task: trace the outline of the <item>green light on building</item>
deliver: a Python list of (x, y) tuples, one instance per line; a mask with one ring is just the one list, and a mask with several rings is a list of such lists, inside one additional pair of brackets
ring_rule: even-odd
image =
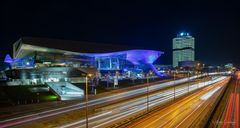
[(49, 95), (51, 96), (47, 96), (43, 99), (48, 100), (52, 100), (50, 101), (54, 100), (57, 100), (58, 97), (54, 95)]

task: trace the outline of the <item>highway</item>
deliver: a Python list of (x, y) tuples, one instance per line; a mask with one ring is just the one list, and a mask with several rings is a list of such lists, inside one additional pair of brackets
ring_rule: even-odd
[(239, 101), (240, 85), (240, 72), (237, 72), (236, 75), (237, 77), (233, 88), (230, 94), (230, 98), (228, 100), (227, 106), (225, 111), (224, 114), (221, 124), (220, 123), (219, 128), (222, 124), (222, 128), (231, 128), (231, 127), (235, 128), (239, 128), (239, 121), (240, 123), (239, 116), (239, 107), (240, 109)]
[[(130, 100), (117, 104), (101, 108), (100, 109), (102, 110), (90, 116), (89, 117), (89, 127), (94, 128), (98, 128), (107, 127), (112, 125), (120, 121), (131, 117), (147, 111), (147, 96), (139, 98)], [(217, 77), (212, 80), (196, 84), (190, 85), (189, 88), (186, 86), (180, 88), (176, 88), (175, 92), (175, 94), (173, 89), (165, 90), (166, 91), (161, 91), (157, 93), (149, 95), (149, 107), (152, 108), (152, 107), (160, 105), (167, 102), (167, 101), (171, 101), (174, 100), (174, 94), (176, 98), (177, 97), (181, 97), (180, 96), (188, 93), (188, 90), (193, 91), (199, 88), (215, 83), (219, 81), (224, 80), (224, 82), (226, 82), (230, 79), (224, 79), (227, 77)], [(81, 119), (81, 120), (63, 125), (60, 127), (69, 128), (75, 127), (80, 128), (84, 128), (86, 125), (85, 118)], [(216, 86), (220, 86), (220, 84), (216, 84), (216, 85), (207, 87), (210, 89), (204, 89), (203, 88), (204, 92), (209, 92), (208, 91)], [(207, 95), (202, 97), (203, 99), (208, 98), (208, 96), (214, 93), (219, 90), (212, 90), (214, 91)]]
[[(127, 102), (122, 102), (113, 104), (106, 107), (102, 107), (97, 109), (95, 113), (89, 116), (89, 126), (94, 125), (94, 127), (100, 127), (109, 125), (113, 124), (117, 122), (117, 120), (122, 119), (129, 116), (134, 116), (134, 114), (137, 114), (147, 108), (147, 97), (141, 97), (137, 99), (127, 100)], [(16, 117), (0, 121), (0, 127), (4, 127), (15, 126), (17, 127), (31, 122), (43, 119), (48, 119), (65, 113), (69, 113), (85, 108), (85, 102), (69, 106), (59, 108), (47, 111), (31, 114), (26, 115), (24, 116)], [(174, 99), (174, 95), (177, 97), (188, 93), (188, 91), (193, 91), (197, 89), (218, 81), (223, 79), (226, 77), (213, 77), (213, 80), (197, 84), (186, 86), (180, 88), (176, 88), (175, 93), (173, 89), (166, 90), (149, 96), (149, 107), (157, 106), (166, 102)], [(95, 99), (89, 101), (89, 107), (115, 101), (123, 98), (128, 98), (134, 95), (146, 94), (147, 87), (146, 87), (126, 92), (115, 94), (101, 98)], [(183, 79), (172, 81), (151, 86), (149, 86), (149, 92), (155, 91), (165, 87), (170, 87), (177, 84), (181, 83), (189, 79), (185, 77), (185, 80)], [(61, 126), (64, 127), (71, 127), (77, 125), (77, 127), (85, 127), (85, 119)], [(190, 79), (197, 78), (195, 77)]]
[[(59, 101), (45, 102), (34, 104), (20, 105), (14, 106), (4, 107), (0, 109), (0, 120), (21, 116), (36, 112), (36, 111), (39, 112), (53, 109), (61, 107), (73, 105), (79, 103), (86, 100), (84, 99), (86, 98), (82, 98), (78, 100), (74, 100), (64, 101), (65, 102)], [(115, 94), (128, 91), (133, 90), (147, 86), (146, 85), (146, 83), (143, 83), (138, 85), (137, 85), (119, 89), (109, 91), (101, 93), (93, 94), (89, 94), (89, 100), (90, 100), (107, 96), (111, 95), (115, 93)], [(153, 82), (151, 81), (149, 84), (149, 86), (167, 82), (170, 81), (174, 80), (172, 79), (166, 79), (162, 80)], [(197, 79), (193, 80), (196, 81), (197, 81)], [(178, 79), (180, 79), (179, 77)], [(144, 81), (146, 82), (146, 80)]]
[(171, 128), (196, 127), (201, 127), (201, 119), (202, 121), (206, 117), (207, 113), (211, 108), (217, 98), (220, 94), (220, 93), (225, 87), (229, 80), (229, 78), (228, 78), (223, 81), (217, 83), (202, 89), (172, 104), (171, 105), (159, 110), (159, 111), (152, 113), (148, 116), (128, 126), (128, 128), (156, 128), (167, 127)]
[[(46, 118), (53, 116), (55, 116), (66, 113), (85, 108), (85, 102), (81, 102), (76, 104), (49, 110), (41, 112), (37, 112), (32, 114), (29, 114), (22, 116), (15, 117), (3, 120), (0, 121), (0, 127), (6, 127), (23, 124), (29, 122), (41, 119)], [(142, 87), (144, 88), (139, 88), (137, 89), (110, 95), (95, 99), (89, 100), (88, 105), (90, 106), (89, 107), (98, 105), (106, 103), (110, 103), (116, 101), (117, 101), (120, 99), (127, 99), (131, 97), (142, 95), (146, 93), (147, 87)], [(149, 92), (151, 92), (162, 89), (168, 87), (174, 86), (188, 81), (191, 80), (195, 79), (199, 77), (205, 76), (207, 74), (201, 74), (203, 75), (194, 76), (187, 78), (180, 79), (173, 81), (171, 81), (154, 85), (150, 86), (149, 87)]]

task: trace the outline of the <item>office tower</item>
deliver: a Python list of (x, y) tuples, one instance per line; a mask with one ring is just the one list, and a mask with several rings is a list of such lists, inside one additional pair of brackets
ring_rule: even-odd
[(178, 34), (176, 38), (173, 38), (173, 67), (174, 67), (178, 66), (178, 62), (185, 61), (194, 61), (195, 59), (195, 55), (194, 50), (195, 46), (194, 41), (194, 37), (193, 37), (188, 33), (180, 32), (182, 33)]

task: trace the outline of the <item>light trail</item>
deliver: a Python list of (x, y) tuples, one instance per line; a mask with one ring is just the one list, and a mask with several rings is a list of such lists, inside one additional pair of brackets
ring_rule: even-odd
[[(85, 108), (85, 102), (83, 102), (77, 104), (59, 108), (54, 109), (36, 113), (32, 114), (25, 115), (25, 116), (16, 117), (9, 119), (5, 119), (7, 120), (0, 121), (0, 127), (7, 127), (11, 126), (28, 122), (44, 118), (61, 114), (84, 108)], [(120, 93), (111, 95), (96, 99), (90, 100), (89, 101), (89, 107), (96, 105), (98, 105), (110, 102), (117, 100), (139, 95), (144, 94), (146, 91), (147, 87), (143, 87), (138, 89), (132, 90), (125, 92)], [(179, 84), (195, 79), (199, 77), (206, 76), (206, 74), (201, 74), (203, 75), (193, 76), (189, 78), (185, 78), (173, 81), (165, 82), (167, 83), (162, 83), (150, 86), (149, 88), (149, 92), (155, 91), (163, 88), (173, 86)]]
[[(217, 88), (222, 86), (226, 86), (226, 84), (229, 79), (225, 79), (223, 83), (221, 80), (221, 84), (219, 81), (217, 84), (213, 84), (213, 86), (209, 86), (197, 92), (190, 95), (185, 98), (180, 100), (177, 102), (158, 111), (137, 122), (129, 126), (128, 128), (140, 128), (159, 127), (157, 128), (164, 127), (187, 127), (193, 123), (196, 119), (197, 117), (204, 118), (204, 116), (200, 117), (203, 113), (209, 106), (209, 104), (213, 103), (212, 98), (208, 98), (212, 100), (203, 100), (199, 99), (204, 95), (210, 94), (208, 93), (211, 92), (215, 92), (215, 94), (220, 95), (219, 91), (213, 91)], [(214, 96), (212, 95), (210, 96), (216, 99), (216, 95)]]
[[(112, 112), (111, 115), (107, 115), (107, 117), (104, 116), (100, 117), (95, 121), (91, 121), (89, 124), (90, 127), (102, 127), (106, 125), (109, 125), (109, 123), (112, 123), (117, 120), (124, 119), (127, 117), (130, 117), (135, 115), (139, 113), (140, 112), (146, 111), (147, 107), (147, 101), (146, 97), (142, 97), (132, 101), (128, 101), (125, 103), (121, 104), (120, 103), (118, 107), (115, 107), (113, 104), (112, 110), (111, 108), (105, 110), (105, 111), (109, 111), (107, 110), (111, 109)], [(171, 91), (162, 92), (155, 94), (150, 95), (149, 98), (150, 99), (149, 106), (151, 107), (162, 104), (163, 103), (167, 101), (173, 100), (174, 96), (173, 90), (169, 90)], [(226, 78), (227, 77), (217, 77), (219, 78), (201, 83), (201, 86), (198, 85), (200, 84), (195, 84), (189, 87), (191, 90), (192, 91), (196, 90), (198, 87), (202, 87), (215, 83), (222, 80)], [(176, 97), (178, 97), (184, 94), (188, 93), (188, 87), (187, 87), (186, 86), (176, 89), (176, 94), (175, 92)], [(85, 127), (85, 121), (84, 118), (81, 122), (81, 123), (78, 124), (75, 122), (61, 127), (67, 128), (68, 127), (76, 127), (80, 128)], [(122, 114), (123, 112), (124, 114), (124, 115)], [(135, 109), (130, 109), (133, 108)]]
[(237, 81), (236, 79), (236, 83), (234, 87), (234, 88), (230, 94), (229, 102), (228, 102), (226, 111), (225, 112), (225, 116), (224, 118), (222, 127), (225, 128), (233, 127), (235, 128), (239, 128), (239, 85), (240, 87), (239, 80), (239, 76)]
[(213, 94), (221, 88), (222, 87), (218, 87), (210, 91), (201, 97), (199, 98), (203, 100), (208, 100)]

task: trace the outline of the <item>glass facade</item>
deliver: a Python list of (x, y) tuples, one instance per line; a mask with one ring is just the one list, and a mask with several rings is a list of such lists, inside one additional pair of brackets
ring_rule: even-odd
[(195, 59), (195, 55), (194, 51), (195, 47), (194, 37), (191, 36), (187, 33), (182, 33), (177, 36), (177, 37), (173, 39), (173, 67), (179, 66), (178, 65), (178, 63), (182, 61), (194, 61)]
[[(17, 71), (12, 72), (8, 72), (9, 76), (12, 76), (13, 79), (21, 81), (28, 82), (22, 84), (52, 82), (69, 82), (73, 83), (82, 82), (83, 73), (97, 74), (97, 72), (102, 73), (115, 72), (119, 71), (124, 73), (127, 72), (147, 72), (150, 70), (155, 71), (156, 75), (158, 72), (152, 64), (164, 53), (160, 51), (152, 50), (135, 49), (129, 50), (120, 51), (102, 52), (95, 51), (91, 52), (85, 52), (89, 50), (87, 49), (77, 50), (73, 50), (69, 51), (63, 47), (59, 49), (53, 45), (49, 45), (45, 42), (45, 46), (37, 45), (33, 42), (28, 43), (30, 42), (19, 39), (14, 45), (13, 52), (14, 57), (11, 61), (7, 61), (12, 65), (12, 69)], [(110, 50), (104, 46), (107, 45), (103, 45), (97, 49), (103, 49)]]

